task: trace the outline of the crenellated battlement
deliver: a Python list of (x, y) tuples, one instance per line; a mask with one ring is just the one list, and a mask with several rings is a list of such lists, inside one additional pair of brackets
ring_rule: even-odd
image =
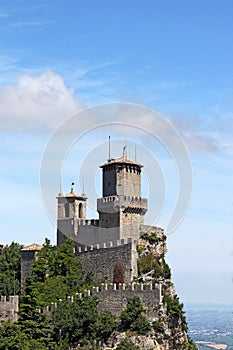
[[(68, 296), (67, 301), (74, 303), (78, 298), (82, 298), (86, 296), (91, 297), (97, 297), (99, 300), (98, 308), (99, 312), (108, 311), (112, 312), (115, 316), (119, 317), (121, 313), (126, 307), (128, 298), (136, 296), (140, 297), (141, 301), (144, 306), (146, 314), (150, 317), (155, 318), (158, 314), (158, 310), (162, 303), (161, 284), (152, 285), (151, 283), (146, 285), (142, 283), (120, 284), (118, 286), (115, 284), (106, 284), (102, 283), (100, 287), (95, 287), (91, 290), (85, 290), (84, 293), (78, 293), (74, 296)], [(54, 311), (63, 300), (61, 299), (57, 302), (53, 303), (42, 310), (38, 310), (38, 312), (42, 312), (49, 316), (51, 316)]]
[(115, 196), (110, 196), (99, 198), (97, 200), (97, 206), (103, 204), (103, 203), (114, 202), (131, 205), (143, 206), (147, 206), (147, 199), (145, 198), (135, 196), (117, 195), (113, 195)]
[(122, 210), (126, 212), (139, 214), (144, 215), (147, 211), (147, 199), (141, 197), (133, 196), (119, 195), (115, 195), (113, 196), (109, 196), (97, 199), (97, 211), (100, 213), (116, 213)]
[(97, 219), (87, 219), (85, 220), (81, 219), (77, 219), (77, 222), (79, 226), (99, 226), (99, 220)]
[(102, 249), (119, 247), (131, 243), (135, 245), (138, 243), (137, 240), (133, 240), (132, 238), (128, 238), (126, 239), (122, 239), (115, 241), (111, 241), (103, 242), (101, 243), (88, 246), (79, 246), (75, 248), (76, 253), (90, 252), (90, 251)]
[(18, 318), (18, 314), (17, 316), (18, 310), (18, 295), (13, 295), (15, 296), (9, 296), (9, 298), (8, 298), (5, 296), (1, 296), (0, 299), (0, 321), (5, 321), (16, 322)]

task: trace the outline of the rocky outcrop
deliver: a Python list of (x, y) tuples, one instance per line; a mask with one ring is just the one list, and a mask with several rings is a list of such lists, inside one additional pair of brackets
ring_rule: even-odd
[(152, 327), (150, 332), (146, 335), (142, 335), (136, 334), (131, 331), (123, 332), (117, 332), (109, 338), (107, 343), (105, 345), (105, 349), (116, 349), (122, 340), (126, 340), (138, 347), (138, 349), (151, 350), (153, 349), (158, 350), (193, 350), (197, 349), (190, 339), (187, 333), (187, 324), (183, 308), (175, 291), (175, 287), (172, 282), (170, 269), (165, 260), (165, 254), (167, 251), (165, 235), (159, 237), (153, 233), (147, 234), (142, 234), (138, 246), (138, 252), (139, 256), (138, 263), (138, 270), (139, 272), (138, 281), (147, 283), (149, 282), (156, 283), (160, 282), (162, 285), (162, 290), (163, 300), (159, 307), (157, 317), (148, 320)]

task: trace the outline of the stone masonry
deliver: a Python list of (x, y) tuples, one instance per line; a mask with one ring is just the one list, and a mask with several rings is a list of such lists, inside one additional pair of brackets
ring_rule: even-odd
[[(161, 286), (160, 284), (156, 285), (153, 288), (152, 284), (148, 285), (132, 283), (133, 284), (120, 284), (117, 289), (116, 284), (102, 284), (100, 288), (94, 286), (92, 290), (87, 290), (83, 293), (77, 293), (75, 297), (71, 296), (66, 299), (69, 301), (74, 303), (77, 298), (81, 298), (84, 296), (90, 296), (97, 297), (99, 301), (98, 305), (98, 309), (100, 312), (109, 311), (118, 318), (127, 305), (127, 299), (133, 297), (138, 296), (141, 300), (145, 309), (145, 313), (147, 317), (152, 319), (156, 319), (158, 315), (158, 311), (162, 303)], [(49, 316), (51, 316), (54, 311), (57, 307), (58, 303), (63, 301), (61, 300), (57, 303), (51, 303), (51, 305), (44, 308), (41, 311)]]
[[(136, 245), (142, 231), (153, 229), (144, 225), (144, 216), (147, 211), (147, 199), (141, 197), (141, 172), (144, 165), (128, 159), (124, 156), (117, 159), (110, 159), (100, 167), (102, 170), (102, 198), (97, 198), (97, 210), (99, 215), (99, 219), (86, 220), (87, 195), (83, 194), (75, 194), (72, 186), (70, 193), (66, 195), (59, 193), (57, 198), (58, 202), (57, 235), (57, 244), (64, 243), (68, 237), (73, 239), (77, 256), (81, 261), (83, 269), (86, 274), (92, 272), (95, 278), (112, 282), (114, 265), (119, 262), (124, 270), (125, 282), (130, 284), (137, 275), (137, 256)], [(86, 247), (83, 250), (79, 247)]]
[(101, 281), (105, 281), (109, 283), (113, 282), (113, 277), (114, 265), (119, 262), (123, 268), (124, 266), (124, 279), (125, 283), (130, 283), (137, 274), (137, 265), (133, 263), (137, 257), (137, 253), (136, 249), (137, 241), (133, 241), (129, 239), (128, 241), (123, 240), (115, 242), (108, 242), (105, 244), (100, 244), (90, 247), (80, 247), (76, 249), (77, 259), (81, 261), (81, 264), (85, 275), (89, 274), (93, 275), (94, 279)]
[(0, 321), (5, 321), (16, 322), (18, 318), (18, 297), (17, 295), (15, 296), (9, 296), (9, 300), (8, 301), (6, 296), (1, 296), (0, 299)]
[(31, 275), (31, 271), (33, 264), (36, 259), (37, 252), (42, 248), (42, 246), (34, 243), (34, 244), (24, 247), (21, 251), (21, 289), (23, 289), (24, 282), (26, 277)]

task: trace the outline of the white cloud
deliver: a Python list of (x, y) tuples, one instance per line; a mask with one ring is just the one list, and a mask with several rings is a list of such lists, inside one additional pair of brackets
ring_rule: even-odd
[(233, 126), (232, 120), (231, 116), (223, 114), (217, 117), (214, 112), (202, 117), (198, 116), (194, 116), (190, 117), (181, 113), (173, 115), (171, 119), (173, 124), (175, 125), (184, 139), (187, 146), (190, 151), (194, 153), (218, 153), (216, 152), (232, 154), (233, 148), (232, 138)]
[(7, 85), (0, 89), (0, 101), (1, 109), (0, 114), (1, 130), (16, 130), (21, 131), (33, 129), (44, 128), (53, 129), (73, 113), (80, 109), (80, 103), (73, 97), (73, 90), (68, 88), (60, 75), (56, 74), (50, 70), (47, 70), (40, 75), (35, 77), (27, 75), (21, 76), (17, 85)]

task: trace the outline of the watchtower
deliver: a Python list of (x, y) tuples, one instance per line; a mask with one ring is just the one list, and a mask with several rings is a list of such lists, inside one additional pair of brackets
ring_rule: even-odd
[(125, 239), (129, 238), (138, 239), (140, 231), (140, 226), (144, 221), (144, 216), (147, 211), (147, 199), (141, 197), (141, 170), (143, 165), (135, 161), (129, 160), (124, 155), (120, 158), (116, 159), (110, 159), (99, 168), (102, 168), (102, 177), (103, 197), (97, 200), (97, 210), (99, 214), (99, 225), (100, 229), (114, 229), (119, 239)]
[(64, 195), (60, 192), (57, 197), (58, 203), (57, 227), (57, 244), (63, 243), (67, 237), (73, 238), (77, 235), (79, 223), (86, 220), (86, 204), (87, 198), (85, 194), (75, 194), (72, 186), (69, 194)]

